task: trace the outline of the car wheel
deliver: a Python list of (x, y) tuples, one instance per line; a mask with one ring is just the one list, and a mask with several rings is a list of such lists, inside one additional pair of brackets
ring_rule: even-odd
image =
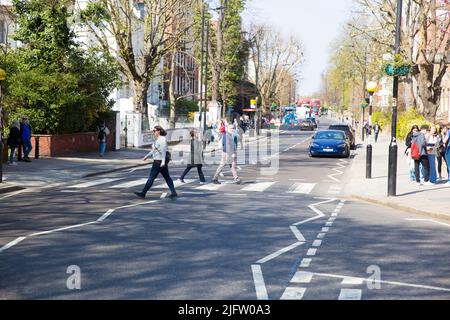
[(348, 147), (346, 148), (346, 152), (344, 156), (345, 158), (349, 158), (350, 156), (350, 151)]

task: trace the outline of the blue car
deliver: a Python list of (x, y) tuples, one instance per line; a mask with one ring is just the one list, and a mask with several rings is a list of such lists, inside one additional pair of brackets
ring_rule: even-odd
[(322, 156), (339, 156), (347, 158), (351, 157), (350, 156), (350, 142), (343, 131), (331, 130), (317, 132), (312, 139), (309, 149), (309, 154), (311, 157)]

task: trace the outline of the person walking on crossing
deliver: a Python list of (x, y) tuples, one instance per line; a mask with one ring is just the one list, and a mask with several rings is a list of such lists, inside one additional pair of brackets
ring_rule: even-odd
[(201, 185), (206, 182), (202, 169), (203, 165), (203, 151), (202, 140), (198, 139), (198, 135), (195, 130), (191, 130), (190, 133), (191, 138), (190, 145), (190, 154), (187, 167), (181, 176), (179, 180), (181, 183), (185, 183), (184, 178), (189, 173), (192, 168), (197, 168), (198, 173), (200, 180)]
[(135, 192), (136, 195), (141, 198), (145, 198), (148, 191), (149, 191), (160, 172), (165, 180), (171, 192), (170, 198), (175, 198), (178, 196), (176, 192), (172, 178), (171, 179), (168, 166), (171, 157), (168, 151), (168, 145), (165, 136), (167, 136), (167, 132), (160, 126), (155, 126), (153, 132), (155, 136), (156, 140), (152, 147), (152, 151), (147, 154), (143, 159), (145, 162), (148, 158), (152, 157), (154, 160), (150, 174), (146, 184), (142, 192)]
[(231, 165), (231, 169), (234, 179), (237, 184), (241, 184), (242, 182), (238, 175), (237, 170), (237, 153), (238, 139), (235, 129), (234, 131), (234, 127), (231, 123), (227, 128), (227, 133), (224, 134), (222, 140), (222, 155), (221, 162), (212, 180), (213, 184), (221, 184), (218, 180), (219, 175), (221, 174), (226, 165)]

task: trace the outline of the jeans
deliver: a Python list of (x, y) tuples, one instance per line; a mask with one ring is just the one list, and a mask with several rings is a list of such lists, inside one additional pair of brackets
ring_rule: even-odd
[(176, 192), (173, 181), (170, 176), (168, 166), (161, 167), (162, 161), (160, 160), (154, 160), (154, 161), (149, 177), (145, 186), (142, 192), (145, 195), (149, 190), (152, 186), (159, 173), (161, 173), (165, 180), (172, 194), (176, 194)]
[(15, 149), (17, 148), (13, 147), (10, 146), (10, 155), (9, 159), (10, 163), (13, 163), (14, 161)]
[(424, 165), (423, 166), (424, 172), (424, 181), (428, 183), (430, 178), (429, 173), (430, 166), (429, 162), (428, 157), (427, 155), (423, 155), (419, 160), (414, 160), (415, 162), (415, 168), (416, 182), (418, 183), (422, 182), (420, 180), (420, 164)]
[(450, 147), (448, 148), (447, 149), (445, 155), (446, 165), (447, 163), (448, 179), (449, 183), (450, 181)]
[(32, 149), (31, 141), (29, 139), (27, 140), (22, 140), (22, 142), (24, 158), (28, 158), (30, 153)]
[(185, 176), (189, 173), (191, 169), (196, 168), (197, 168), (198, 174), (201, 182), (206, 182), (206, 180), (203, 173), (202, 169), (203, 165), (199, 164), (195, 165), (188, 165), (187, 167), (180, 178), (182, 180), (183, 180)]
[(442, 165), (444, 160), (445, 162), (445, 158), (441, 155), (439, 154), (437, 157), (437, 164), (438, 162), (437, 170), (439, 177), (442, 177)]
[(103, 156), (105, 154), (106, 148), (106, 142), (100, 142), (99, 146), (99, 150), (100, 156)]
[(375, 134), (375, 143), (377, 143), (379, 134), (377, 131)]
[(436, 161), (436, 157), (434, 154), (430, 154), (428, 155), (429, 167), (429, 179), (431, 183), (436, 183), (437, 181)]

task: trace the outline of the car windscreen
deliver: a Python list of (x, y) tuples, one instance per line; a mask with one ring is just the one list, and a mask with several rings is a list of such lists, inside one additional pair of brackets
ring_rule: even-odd
[(347, 132), (350, 132), (350, 130), (348, 126), (330, 126), (329, 129), (335, 130), (339, 130)]
[(317, 132), (315, 139), (320, 140), (326, 139), (335, 140), (345, 140), (345, 136), (343, 132), (319, 132), (318, 134)]

